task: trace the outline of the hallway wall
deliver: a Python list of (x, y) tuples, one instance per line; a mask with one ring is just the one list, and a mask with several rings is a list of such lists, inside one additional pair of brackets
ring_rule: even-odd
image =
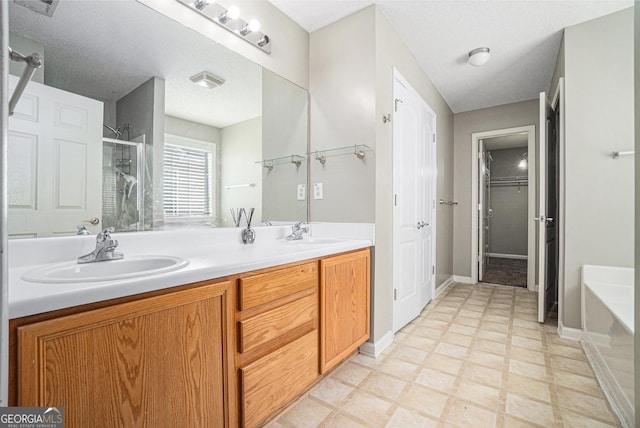
[(536, 146), (538, 137), (538, 99), (454, 114), (454, 199), (459, 203), (454, 209), (453, 271), (455, 276), (466, 277), (471, 277), (471, 200), (472, 182), (471, 171), (473, 159), (471, 151), (472, 133), (530, 125), (536, 125)]

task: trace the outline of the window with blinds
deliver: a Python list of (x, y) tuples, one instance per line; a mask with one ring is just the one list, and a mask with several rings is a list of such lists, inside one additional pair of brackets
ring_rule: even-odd
[(164, 145), (163, 174), (163, 183), (164, 191), (163, 198), (165, 219), (176, 218), (195, 218), (212, 217), (214, 212), (214, 174), (215, 144), (191, 144), (167, 138)]

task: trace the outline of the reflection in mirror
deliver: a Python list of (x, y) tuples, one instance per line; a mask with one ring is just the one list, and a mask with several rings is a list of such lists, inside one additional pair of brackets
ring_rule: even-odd
[[(44, 57), (44, 66), (36, 72), (9, 121), (9, 237), (35, 237), (73, 235), (82, 224), (92, 232), (110, 226), (121, 232), (196, 225), (233, 226), (230, 208), (255, 208), (253, 224), (278, 221), (288, 222), (307, 219), (307, 189), (308, 92), (220, 45), (133, 0), (109, 1), (60, 2), (51, 18), (10, 2), (10, 47), (21, 53), (37, 52)], [(10, 90), (14, 87), (23, 65), (11, 63)]]

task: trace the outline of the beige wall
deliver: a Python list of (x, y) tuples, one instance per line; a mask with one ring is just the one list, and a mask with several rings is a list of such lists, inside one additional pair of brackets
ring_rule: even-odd
[(454, 197), (458, 204), (454, 209), (454, 219), (453, 270), (455, 275), (465, 277), (471, 277), (471, 226), (472, 222), (471, 213), (472, 182), (471, 171), (473, 158), (471, 151), (472, 133), (503, 129), (529, 125), (536, 125), (536, 140), (538, 136), (538, 124), (539, 104), (538, 99), (483, 109), (460, 113), (454, 115), (454, 154), (455, 164)]
[[(333, 145), (368, 144), (375, 152), (366, 152), (364, 163), (350, 154), (328, 158), (324, 169), (312, 159), (311, 182), (324, 180), (325, 198), (334, 198), (322, 210), (320, 200), (312, 204), (312, 220), (330, 221), (351, 216), (347, 221), (376, 221), (376, 242), (372, 307), (372, 341), (377, 341), (392, 329), (392, 144), (392, 123), (383, 123), (382, 116), (392, 112), (393, 67), (397, 68), (437, 114), (437, 155), (438, 159), (437, 198), (451, 199), (453, 192), (453, 114), (444, 100), (424, 73), (389, 22), (375, 6), (371, 6), (311, 34), (311, 150)], [(438, 205), (437, 236), (436, 285), (440, 285), (453, 274), (452, 249), (452, 208)], [(331, 218), (330, 209), (339, 217)]]
[(564, 326), (580, 329), (580, 267), (584, 264), (591, 264), (632, 267), (634, 258), (633, 236), (634, 224), (634, 166), (632, 157), (613, 160), (610, 154), (615, 151), (632, 150), (634, 146), (633, 9), (628, 9), (565, 29), (566, 147), (565, 273)]
[[(310, 49), (311, 135), (310, 152), (363, 144), (376, 148), (375, 107), (375, 47), (372, 41), (375, 22), (375, 8), (371, 7), (310, 34)], [(365, 151), (365, 158), (361, 160), (346, 151), (339, 154), (326, 153), (327, 159), (324, 166), (314, 158), (310, 159), (310, 186), (312, 191), (314, 183), (323, 183), (324, 196), (323, 200), (314, 200), (310, 191), (310, 221), (331, 222), (375, 222), (375, 172), (377, 151)]]
[(258, 18), (261, 24), (261, 31), (268, 35), (272, 40), (272, 51), (269, 55), (244, 40), (196, 13), (177, 1), (153, 0), (137, 0), (148, 6), (238, 53), (252, 61), (306, 89), (309, 87), (309, 34), (269, 2), (265, 0), (237, 0), (233, 3), (240, 8), (242, 19)]
[[(375, 34), (376, 56), (376, 112), (375, 116), (376, 136), (376, 175), (375, 179), (376, 195), (376, 245), (374, 305), (376, 315), (374, 340), (391, 328), (392, 312), (392, 197), (392, 127), (390, 123), (383, 124), (382, 115), (392, 113), (393, 101), (393, 68), (395, 67), (423, 98), (436, 114), (437, 185), (436, 198), (450, 199), (453, 195), (453, 114), (445, 101), (404, 44), (395, 30), (381, 12), (376, 8)], [(437, 247), (436, 270), (436, 286), (440, 285), (453, 275), (452, 247), (453, 229), (453, 209), (449, 206), (436, 204), (437, 209), (436, 243)]]
[[(251, 224), (258, 226), (262, 218), (262, 168), (260, 163), (255, 163), (255, 159), (259, 158), (262, 151), (262, 117), (258, 117), (223, 128), (221, 133), (220, 170), (221, 174), (219, 191), (221, 196), (220, 201), (220, 216), (218, 224), (222, 226), (235, 226), (230, 213), (230, 208), (255, 208)], [(225, 186), (229, 185), (252, 184), (256, 187), (237, 188), (227, 190)]]

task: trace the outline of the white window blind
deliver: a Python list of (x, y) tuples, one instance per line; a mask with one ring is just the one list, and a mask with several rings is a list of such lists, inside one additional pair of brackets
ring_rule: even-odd
[(205, 147), (196, 147), (190, 144), (180, 144), (179, 142), (166, 140), (164, 148), (163, 170), (163, 179), (164, 193), (163, 197), (165, 218), (212, 217), (214, 209), (214, 168), (215, 146)]

